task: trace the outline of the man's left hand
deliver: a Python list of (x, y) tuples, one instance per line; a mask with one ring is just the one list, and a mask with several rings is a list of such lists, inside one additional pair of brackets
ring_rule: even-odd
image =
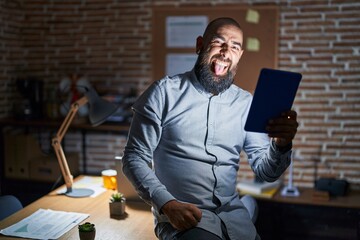
[(266, 129), (267, 129), (269, 137), (272, 137), (278, 147), (284, 147), (289, 145), (292, 141), (296, 134), (298, 126), (299, 125), (297, 121), (297, 113), (292, 110), (287, 112), (282, 113), (280, 117), (278, 118), (271, 119), (268, 124)]

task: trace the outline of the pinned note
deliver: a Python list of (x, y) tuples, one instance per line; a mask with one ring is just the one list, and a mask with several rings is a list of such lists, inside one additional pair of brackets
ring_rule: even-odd
[(247, 51), (251, 51), (258, 52), (260, 49), (260, 42), (257, 38), (253, 38), (249, 37), (248, 39), (247, 37), (246, 44), (246, 49)]
[(255, 24), (259, 23), (260, 19), (260, 13), (259, 15), (258, 11), (250, 9), (247, 12), (246, 17), (246, 21), (250, 23), (255, 23)]

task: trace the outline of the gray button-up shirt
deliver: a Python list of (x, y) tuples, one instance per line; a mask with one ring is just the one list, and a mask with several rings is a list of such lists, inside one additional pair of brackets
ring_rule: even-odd
[(194, 204), (202, 210), (202, 218), (197, 226), (221, 236), (221, 221), (223, 221), (231, 239), (255, 239), (256, 231), (248, 213), (239, 199), (236, 189), (237, 174), (239, 167), (239, 155), (242, 150), (246, 152), (250, 166), (256, 175), (267, 181), (274, 181), (283, 173), (290, 163), (290, 152), (281, 153), (270, 141), (266, 134), (246, 132), (244, 126), (252, 98), (251, 94), (234, 85), (219, 95), (208, 94), (199, 83), (194, 72), (190, 71), (173, 77), (167, 77), (153, 83), (139, 98), (133, 106), (134, 114), (123, 158), (123, 170), (143, 199), (152, 205), (155, 218), (155, 223), (168, 221), (165, 215), (160, 213), (161, 207), (167, 202), (174, 199)]

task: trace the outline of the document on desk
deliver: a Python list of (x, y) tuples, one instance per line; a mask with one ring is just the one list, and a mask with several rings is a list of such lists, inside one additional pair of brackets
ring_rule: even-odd
[(0, 230), (0, 233), (4, 235), (11, 236), (26, 238), (37, 239), (57, 239), (77, 225), (85, 219), (89, 217), (89, 214), (71, 212), (57, 211), (52, 210), (48, 209), (39, 209), (34, 213), (20, 221), (4, 229)]
[[(93, 190), (95, 192), (89, 197), (92, 197), (93, 198), (106, 191), (106, 190), (103, 186), (103, 182), (102, 177), (97, 177), (91, 176), (93, 177), (85, 176), (83, 178), (75, 182), (74, 181), (73, 188), (85, 188)], [(59, 194), (65, 193), (66, 189), (67, 188), (63, 187), (56, 192)]]

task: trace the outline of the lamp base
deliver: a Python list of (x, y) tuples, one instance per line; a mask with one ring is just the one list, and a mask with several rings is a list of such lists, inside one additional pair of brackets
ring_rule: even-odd
[(65, 193), (64, 194), (69, 197), (79, 198), (83, 197), (87, 197), (93, 194), (94, 192), (94, 191), (90, 189), (80, 188), (73, 188), (72, 190), (68, 191)]
[(292, 197), (298, 197), (300, 194), (297, 188), (293, 186), (286, 186), (282, 189), (281, 194), (281, 196)]

